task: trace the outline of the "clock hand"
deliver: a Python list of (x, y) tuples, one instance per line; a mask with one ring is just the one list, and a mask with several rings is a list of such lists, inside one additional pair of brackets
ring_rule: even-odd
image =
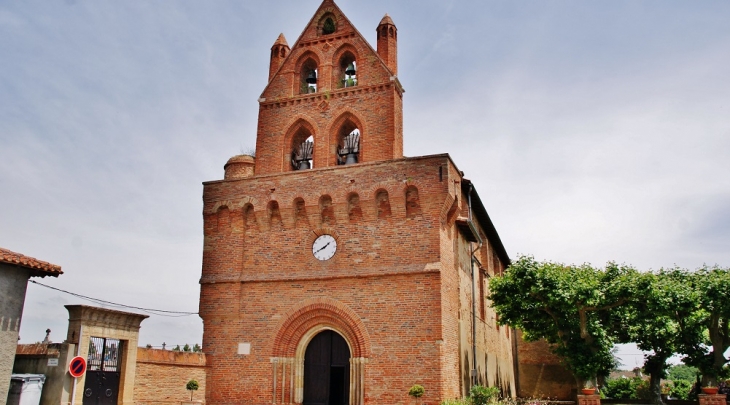
[(327, 242), (329, 243), (326, 243), (323, 247), (319, 249), (315, 252), (314, 252), (315, 254), (318, 253), (327, 247), (332, 242)]

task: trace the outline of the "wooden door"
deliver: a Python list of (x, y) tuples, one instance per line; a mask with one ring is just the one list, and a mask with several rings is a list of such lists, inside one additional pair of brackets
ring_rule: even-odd
[(304, 374), (304, 405), (349, 405), (349, 366), (350, 352), (347, 343), (340, 335), (333, 331), (327, 330), (316, 335), (308, 345), (305, 353)]

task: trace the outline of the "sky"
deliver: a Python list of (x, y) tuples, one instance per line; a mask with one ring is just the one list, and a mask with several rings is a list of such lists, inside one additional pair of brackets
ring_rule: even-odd
[[(404, 151), (406, 156), (448, 153), (476, 187), (510, 256), (534, 255), (537, 259), (602, 266), (610, 260), (645, 270), (677, 266), (693, 269), (706, 264), (730, 267), (730, 1), (677, 1), (671, 0), (555, 1), (462, 0), (370, 1), (340, 0), (336, 2), (369, 42), (375, 45), (375, 27), (387, 12), (398, 26), (399, 78), (404, 87)], [(138, 307), (188, 312), (197, 312), (203, 246), (202, 181), (222, 179), (226, 159), (254, 148), (259, 97), (267, 82), (269, 50), (281, 32), (292, 46), (320, 4), (320, 0), (219, 1), (0, 0), (0, 247), (63, 266), (63, 276), (35, 280), (74, 293)], [(41, 341), (50, 327), (53, 342), (65, 339), (68, 315), (63, 305), (90, 302), (29, 283), (20, 334), (22, 343)], [(202, 341), (202, 322), (197, 315), (170, 317), (153, 315), (142, 323), (139, 345), (191, 345)], [(630, 368), (642, 364), (635, 348), (621, 347), (622, 362)]]

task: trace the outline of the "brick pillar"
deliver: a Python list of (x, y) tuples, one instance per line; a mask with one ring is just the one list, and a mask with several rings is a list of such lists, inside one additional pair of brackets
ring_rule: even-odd
[[(587, 395), (583, 395), (579, 394), (578, 396), (577, 394), (577, 405), (600, 405), (601, 403), (599, 394)], [(715, 405), (719, 405), (717, 404), (712, 404)]]
[(703, 394), (699, 394), (698, 397), (699, 401), (699, 405), (726, 405), (726, 394), (715, 394), (711, 395)]

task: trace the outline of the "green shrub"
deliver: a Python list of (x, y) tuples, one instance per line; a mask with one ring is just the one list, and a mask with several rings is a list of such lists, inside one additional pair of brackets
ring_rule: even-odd
[(424, 387), (418, 384), (414, 384), (410, 389), (409, 388), (408, 395), (413, 397), (415, 398), (419, 398), (424, 395), (425, 390)]
[(632, 385), (632, 379), (628, 378), (617, 378), (615, 379), (607, 379), (601, 391), (607, 398), (618, 399), (630, 399), (634, 393), (635, 389)]
[(650, 380), (643, 380), (637, 377), (636, 378), (640, 380), (635, 386), (635, 396), (631, 399), (636, 399), (651, 400), (653, 397), (650, 386)]
[(498, 398), (500, 390), (496, 387), (485, 387), (480, 385), (476, 385), (471, 387), (470, 394), (470, 399), (474, 405), (485, 405), (493, 400)]
[(671, 381), (671, 385), (669, 395), (671, 398), (685, 400), (689, 400), (689, 394), (691, 390), (693, 385), (692, 381), (678, 379)]

